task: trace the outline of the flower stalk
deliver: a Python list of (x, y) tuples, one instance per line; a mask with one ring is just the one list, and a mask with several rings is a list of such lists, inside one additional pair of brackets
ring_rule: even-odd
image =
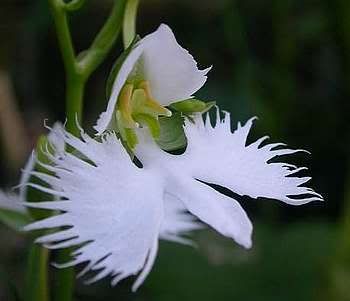
[(27, 301), (49, 301), (48, 277), (48, 273), (47, 269), (48, 263), (49, 253), (48, 249), (38, 245), (33, 245), (30, 251), (28, 260), (26, 285), (27, 285), (25, 292), (26, 292), (25, 299)]
[(124, 49), (128, 48), (132, 42), (136, 34), (136, 21), (137, 13), (139, 2), (139, 0), (129, 0), (126, 5), (125, 10), (123, 21), (123, 39)]
[(84, 2), (83, 0), (77, 0), (66, 3), (61, 0), (48, 0), (50, 5), (56, 28), (57, 36), (66, 74), (66, 102), (67, 124), (66, 128), (72, 133), (77, 135), (79, 131), (76, 125), (76, 119), (80, 124), (82, 119), (83, 100), (86, 82), (91, 75), (104, 60), (114, 44), (121, 30), (122, 22), (126, 0), (115, 1), (110, 14), (105, 23), (88, 49), (76, 55), (70, 31), (68, 19), (68, 13), (75, 10), (80, 9)]

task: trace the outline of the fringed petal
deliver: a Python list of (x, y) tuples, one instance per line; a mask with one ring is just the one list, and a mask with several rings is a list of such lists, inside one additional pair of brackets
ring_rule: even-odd
[(191, 240), (183, 236), (187, 234), (192, 231), (204, 228), (203, 224), (199, 223), (194, 217), (194, 216), (188, 213), (186, 208), (182, 201), (173, 195), (165, 192), (164, 199), (164, 218), (161, 226), (160, 237), (162, 239), (176, 242), (186, 244), (192, 244)]
[(3, 209), (21, 213), (26, 213), (26, 209), (21, 200), (18, 194), (16, 193), (5, 192), (0, 190), (0, 209)]
[(195, 216), (205, 223), (213, 228), (221, 234), (230, 238), (246, 248), (250, 248), (251, 246), (252, 225), (247, 215), (244, 210), (237, 201), (222, 194), (207, 185), (195, 180), (188, 181), (183, 179), (178, 181), (168, 189), (170, 192), (180, 198), (187, 209)]
[(95, 271), (97, 275), (89, 281), (95, 281), (110, 275), (114, 284), (116, 278), (121, 279), (141, 272), (140, 277), (135, 284), (135, 288), (141, 284), (151, 268), (157, 251), (155, 243), (159, 235), (159, 231), (163, 216), (163, 190), (162, 179), (153, 172), (136, 167), (114, 134), (107, 134), (102, 137), (102, 142), (97, 142), (82, 132), (81, 140), (65, 131), (52, 129), (66, 144), (74, 148), (72, 153), (62, 152), (60, 157), (51, 156), (53, 166), (48, 166), (53, 174), (49, 175), (39, 172), (30, 173), (46, 182), (51, 188), (44, 187), (37, 184), (30, 185), (51, 195), (64, 197), (64, 200), (56, 201), (26, 203), (28, 207), (52, 210), (56, 211), (56, 215), (27, 225), (25, 230), (56, 229), (54, 233), (46, 234), (36, 240), (51, 249), (71, 247), (77, 248), (72, 254), (73, 260), (65, 265), (74, 265), (84, 262), (88, 263), (86, 271)]
[(298, 168), (292, 165), (276, 161), (276, 158), (283, 156), (306, 151), (289, 149), (283, 144), (277, 143), (261, 145), (268, 138), (264, 137), (248, 145), (247, 138), (255, 118), (248, 120), (245, 125), (238, 124), (237, 130), (232, 133), (230, 116), (227, 112), (222, 120), (218, 110), (214, 127), (208, 117), (205, 122), (199, 116), (194, 124), (186, 121), (185, 130), (188, 141), (187, 149), (182, 157), (183, 165), (193, 177), (202, 181), (223, 186), (241, 195), (247, 195), (253, 198), (262, 197), (276, 199), (294, 205), (299, 205), (314, 201), (321, 201), (322, 197), (317, 193), (304, 185), (311, 179), (307, 177), (299, 177), (297, 173), (306, 168)]

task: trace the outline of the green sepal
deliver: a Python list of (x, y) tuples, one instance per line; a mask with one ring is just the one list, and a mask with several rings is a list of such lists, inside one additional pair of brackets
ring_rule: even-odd
[(22, 231), (23, 227), (31, 222), (32, 220), (28, 214), (8, 209), (0, 209), (0, 222), (1, 222), (13, 230), (18, 231)]
[(133, 40), (130, 45), (118, 58), (113, 65), (113, 66), (109, 74), (106, 85), (106, 95), (107, 99), (109, 99), (111, 95), (114, 82), (119, 71), (126, 58), (127, 58), (131, 51), (134, 47), (137, 42), (141, 39), (139, 35), (137, 35)]
[(129, 148), (133, 150), (136, 146), (138, 142), (138, 139), (136, 133), (134, 129), (125, 128), (125, 139)]
[(173, 110), (180, 112), (187, 116), (191, 116), (195, 113), (200, 113), (202, 114), (210, 110), (216, 103), (215, 101), (207, 102), (202, 101), (197, 99), (187, 99), (185, 100), (179, 101), (171, 104), (169, 107)]
[(117, 132), (120, 136), (122, 142), (125, 147), (130, 150), (133, 150), (136, 146), (138, 142), (138, 139), (136, 133), (134, 129), (130, 128), (120, 127), (119, 125), (119, 132)]
[(146, 125), (150, 131), (151, 134), (154, 139), (156, 139), (160, 137), (160, 133), (161, 129), (160, 128), (160, 124), (158, 119), (150, 115), (146, 114), (136, 114), (134, 117), (135, 120), (139, 123), (143, 125)]
[[(51, 164), (50, 160), (49, 160), (44, 152), (47, 150), (52, 153), (53, 150), (49, 143), (46, 135), (41, 135), (38, 140), (35, 150), (36, 156), (38, 161), (47, 164)], [(52, 200), (52, 196), (36, 189), (28, 186), (27, 191), (26, 200), (29, 202), (33, 202), (48, 201)], [(31, 217), (35, 220), (43, 219), (51, 214), (47, 210), (32, 208), (28, 208)], [(35, 177), (31, 177), (29, 182), (36, 184), (49, 187), (45, 182)], [(38, 164), (36, 164), (34, 168), (37, 171), (49, 174), (51, 173), (43, 167)]]
[(183, 149), (187, 146), (187, 141), (183, 127), (184, 122), (184, 118), (180, 112), (176, 112), (170, 117), (159, 117), (160, 131), (160, 135), (158, 139), (156, 139), (158, 146), (162, 149), (166, 151), (173, 151)]
[(115, 132), (119, 135), (124, 146), (129, 149), (132, 150), (134, 149), (138, 142), (138, 140), (134, 127), (130, 127), (125, 124), (125, 121), (120, 111), (118, 110), (117, 109), (115, 116), (115, 123), (114, 121), (115, 126), (114, 128)]

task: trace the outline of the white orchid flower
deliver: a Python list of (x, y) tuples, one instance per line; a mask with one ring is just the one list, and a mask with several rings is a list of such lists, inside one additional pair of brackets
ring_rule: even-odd
[[(188, 141), (187, 150), (181, 155), (171, 155), (159, 149), (148, 135), (139, 135), (144, 140), (137, 146), (135, 154), (142, 164), (142, 168), (135, 165), (113, 131), (101, 135), (101, 141), (97, 141), (81, 131), (81, 139), (77, 138), (65, 131), (58, 132), (66, 144), (75, 149), (77, 154), (66, 152), (58, 158), (47, 154), (54, 165), (41, 164), (49, 170), (52, 175), (36, 173), (35, 175), (49, 184), (52, 188), (35, 185), (39, 189), (63, 200), (25, 204), (30, 207), (61, 211), (53, 216), (27, 225), (26, 230), (51, 229), (59, 229), (36, 240), (52, 249), (71, 247), (76, 247), (72, 254), (72, 260), (60, 267), (72, 266), (85, 262), (86, 266), (82, 273), (95, 270), (96, 274), (89, 282), (96, 281), (107, 276), (111, 276), (113, 285), (131, 275), (139, 275), (132, 288), (135, 290), (140, 286), (150, 271), (156, 258), (159, 237), (182, 242), (183, 234), (198, 227), (195, 218), (227, 237), (231, 238), (248, 249), (251, 245), (252, 225), (246, 213), (237, 200), (224, 195), (205, 183), (221, 185), (240, 195), (247, 195), (253, 198), (262, 197), (272, 198), (294, 205), (304, 204), (311, 201), (323, 200), (321, 196), (304, 184), (311, 178), (296, 176), (303, 168), (280, 162), (270, 162), (276, 157), (292, 154), (299, 151), (286, 148), (281, 144), (262, 144), (266, 137), (247, 145), (247, 137), (252, 125), (253, 119), (231, 132), (230, 114), (226, 113), (222, 120), (218, 111), (215, 126), (212, 126), (208, 116), (205, 122), (198, 116), (194, 123), (188, 122), (184, 125)], [(192, 218), (182, 212), (186, 210), (191, 214)]]
[[(94, 128), (99, 135), (108, 129), (118, 129), (123, 139), (129, 143), (130, 148), (134, 148), (137, 142), (137, 138), (134, 129), (143, 124), (152, 128), (156, 124), (159, 115), (170, 116), (172, 112), (164, 107), (174, 102), (188, 99), (203, 86), (207, 78), (206, 74), (211, 69), (199, 70), (196, 62), (189, 52), (178, 44), (172, 31), (167, 25), (162, 24), (157, 30), (136, 43), (122, 64), (114, 81), (111, 94), (106, 111), (101, 114)], [(156, 133), (152, 133), (155, 137), (159, 134), (156, 129)]]

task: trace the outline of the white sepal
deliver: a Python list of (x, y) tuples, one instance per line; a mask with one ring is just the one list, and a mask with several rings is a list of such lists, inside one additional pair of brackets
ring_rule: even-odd
[(114, 113), (120, 91), (128, 79), (136, 78), (140, 80), (148, 81), (153, 95), (154, 99), (164, 106), (168, 105), (173, 102), (190, 98), (197, 91), (203, 86), (207, 78), (206, 74), (209, 72), (210, 68), (203, 70), (199, 70), (196, 62), (189, 52), (183, 48), (178, 44), (172, 31), (167, 25), (162, 23), (156, 31), (146, 36), (137, 43), (131, 51), (123, 63), (117, 75), (112, 88), (112, 92), (108, 103), (106, 111), (102, 113), (94, 127), (98, 134), (102, 134), (108, 128)]

